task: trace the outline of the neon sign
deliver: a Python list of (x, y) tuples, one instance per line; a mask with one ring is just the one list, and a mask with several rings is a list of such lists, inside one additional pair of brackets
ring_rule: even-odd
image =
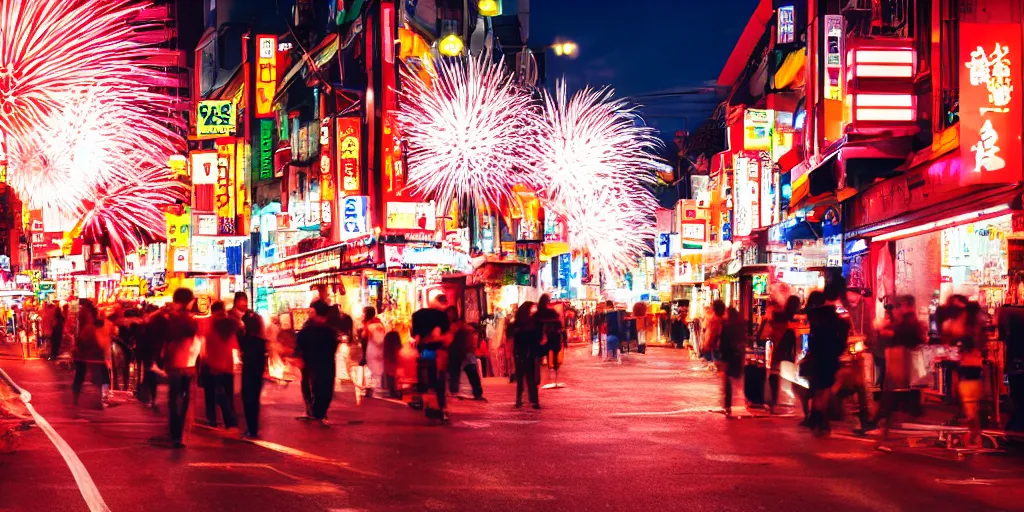
[(255, 117), (260, 118), (266, 118), (273, 117), (273, 99), (275, 95), (277, 86), (277, 61), (276, 57), (278, 44), (277, 37), (272, 35), (258, 35), (257, 40), (257, 50), (255, 96)]
[(1020, 27), (1016, 24), (991, 24), (961, 23), (961, 39), (960, 58), (967, 71), (960, 74), (961, 156), (964, 168), (961, 174), (961, 185), (980, 183), (1012, 183), (1021, 179), (1021, 146), (1020, 137), (1022, 126), (1019, 95), (1014, 93), (1014, 85), (1020, 80)]

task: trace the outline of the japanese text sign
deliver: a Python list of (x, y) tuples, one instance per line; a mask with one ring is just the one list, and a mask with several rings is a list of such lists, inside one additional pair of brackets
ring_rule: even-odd
[(198, 138), (214, 138), (234, 134), (236, 129), (237, 117), (235, 106), (230, 100), (203, 100), (198, 103), (196, 122), (196, 134)]
[(1014, 183), (1021, 179), (1021, 144), (1022, 114), (1020, 96), (1024, 92), (1016, 88), (1020, 82), (1021, 38), (1020, 26), (1016, 24), (994, 24), (960, 23), (960, 61), (966, 67), (960, 71), (960, 139), (963, 168), (960, 181), (962, 185), (982, 183)]
[(341, 184), (341, 190), (346, 195), (358, 195), (360, 187), (360, 118), (354, 117), (337, 118), (336, 135), (336, 151), (340, 168)]
[(259, 35), (256, 40), (257, 44), (257, 54), (255, 84), (255, 117), (260, 118), (273, 117), (273, 99), (275, 95), (277, 86), (277, 37), (272, 35)]

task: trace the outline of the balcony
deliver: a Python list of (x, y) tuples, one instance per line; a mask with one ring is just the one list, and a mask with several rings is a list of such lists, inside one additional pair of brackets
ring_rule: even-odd
[(867, 38), (907, 38), (913, 36), (913, 4), (911, 0), (847, 0), (840, 10), (846, 20), (848, 36)]

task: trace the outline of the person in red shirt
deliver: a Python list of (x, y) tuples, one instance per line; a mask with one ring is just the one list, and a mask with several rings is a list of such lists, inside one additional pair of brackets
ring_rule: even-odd
[(219, 301), (212, 304), (210, 317), (205, 334), (205, 343), (203, 349), (203, 358), (208, 374), (205, 390), (205, 402), (207, 419), (211, 427), (217, 427), (217, 410), (219, 406), (225, 427), (229, 429), (237, 428), (238, 422), (233, 403), (234, 391), (234, 360), (233, 351), (238, 350), (238, 335), (242, 326), (238, 318), (228, 315), (224, 303)]

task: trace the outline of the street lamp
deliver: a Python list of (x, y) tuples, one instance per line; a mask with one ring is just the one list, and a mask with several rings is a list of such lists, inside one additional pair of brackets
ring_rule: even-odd
[(556, 56), (573, 57), (577, 54), (578, 50), (578, 46), (575, 42), (567, 41), (568, 42), (555, 43), (552, 48)]
[(438, 50), (443, 56), (453, 57), (461, 55), (464, 49), (464, 43), (461, 37), (454, 33), (452, 33), (442, 38), (438, 43)]
[(497, 0), (479, 0), (477, 7), (478, 11), (481, 16), (490, 17), (498, 16), (502, 14), (501, 2)]

